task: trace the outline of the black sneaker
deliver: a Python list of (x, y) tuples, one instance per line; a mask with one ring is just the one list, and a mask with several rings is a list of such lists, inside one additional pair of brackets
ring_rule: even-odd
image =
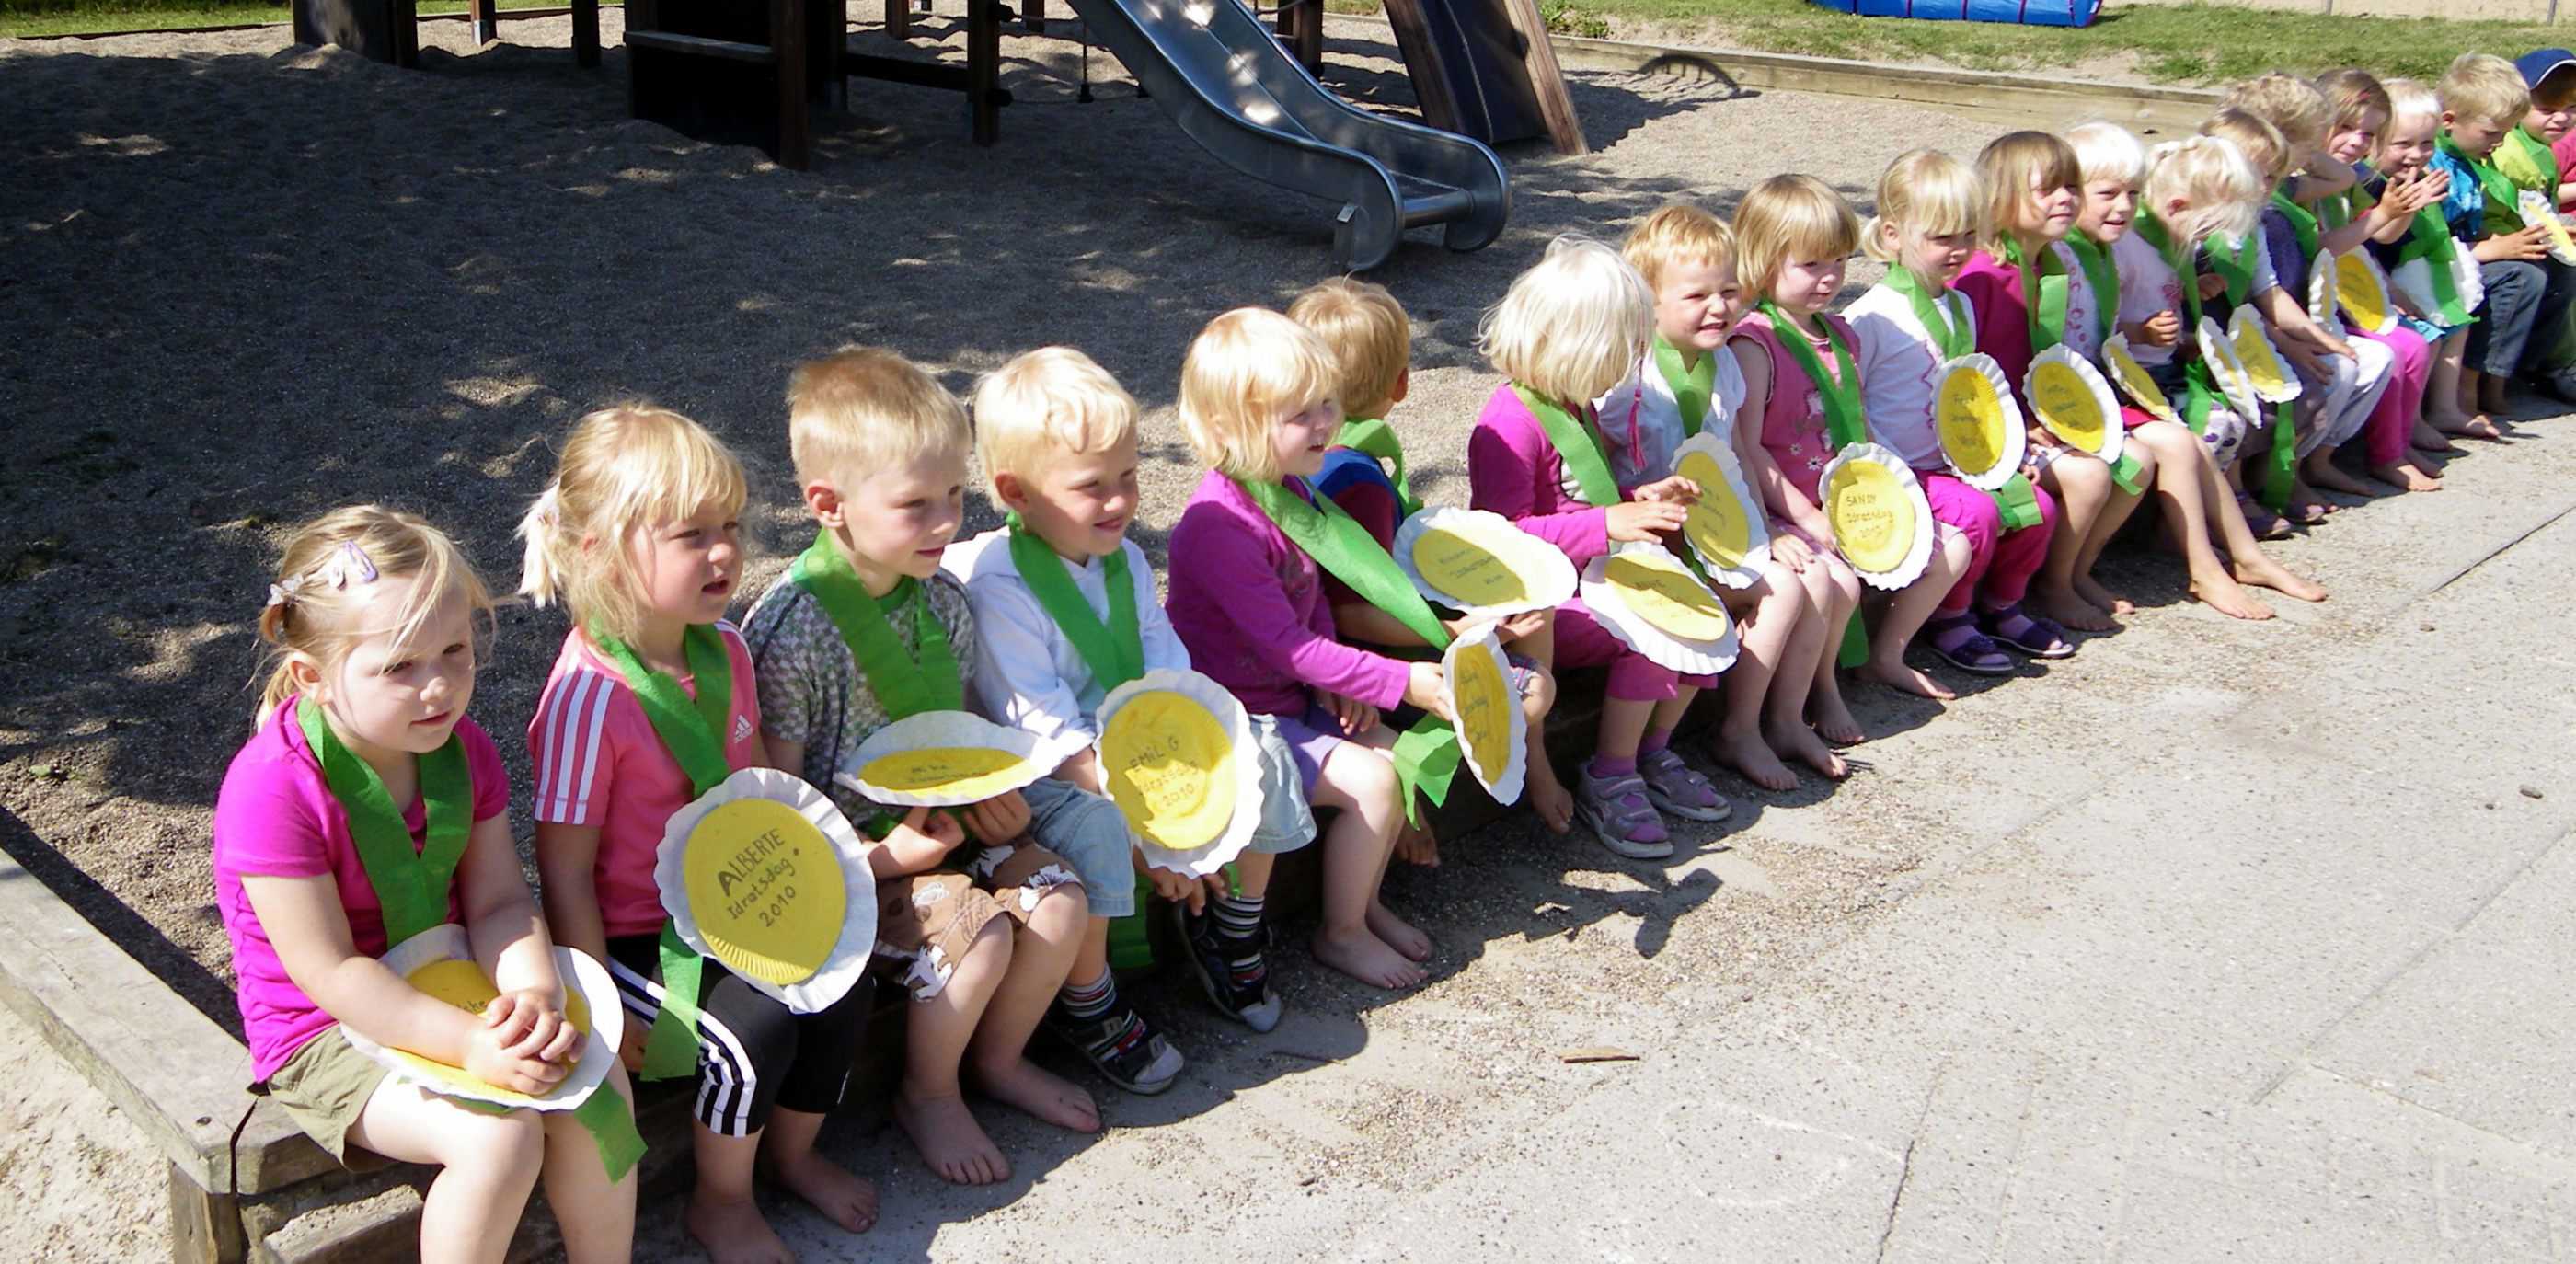
[(1185, 1065), (1183, 1057), (1158, 1033), (1154, 1032), (1134, 1009), (1121, 1001), (1106, 1013), (1087, 1021), (1070, 1017), (1059, 1000), (1048, 1012), (1047, 1030), (1083, 1056), (1105, 1079), (1134, 1094), (1156, 1095), (1170, 1088)]
[(1171, 906), (1188, 950), (1189, 961), (1211, 1002), (1222, 1012), (1260, 1033), (1275, 1029), (1281, 1014), (1281, 1003), (1267, 985), (1267, 969), (1258, 937), (1240, 940), (1220, 935), (1212, 915), (1190, 916), (1186, 905), (1175, 901)]

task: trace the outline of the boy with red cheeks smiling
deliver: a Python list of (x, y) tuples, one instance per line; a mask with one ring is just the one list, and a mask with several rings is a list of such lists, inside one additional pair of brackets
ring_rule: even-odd
[(900, 975), (911, 997), (905, 1071), (893, 1112), (932, 1170), (959, 1185), (1005, 1181), (1011, 1167), (962, 1102), (961, 1074), (987, 1095), (1073, 1132), (1097, 1132), (1102, 1123), (1090, 1094), (1030, 1062), (1024, 1048), (1064, 982), (1089, 920), (1080, 873), (1117, 871), (1127, 857), (1127, 832), (1116, 813), (1048, 810), (1016, 791), (945, 813), (889, 811), (838, 779), (874, 731), (915, 713), (966, 710), (965, 683), (979, 670), (984, 651), (962, 587), (938, 567), (961, 520), (970, 432), (959, 403), (925, 372), (889, 351), (854, 348), (799, 367), (789, 387), (791, 449), (805, 500), (819, 527), (815, 542), (753, 608), (743, 630), (757, 668), (762, 733), (771, 763), (823, 788), (855, 823), (891, 825), (867, 851), (879, 891), (878, 960), (884, 973)]

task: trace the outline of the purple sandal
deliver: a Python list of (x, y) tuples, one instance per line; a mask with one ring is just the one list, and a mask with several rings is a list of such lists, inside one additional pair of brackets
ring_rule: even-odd
[(2015, 665), (1979, 627), (1972, 613), (1934, 618), (1925, 624), (1923, 642), (1938, 656), (1957, 669), (1974, 675), (1997, 676), (2014, 674)]
[(2026, 614), (2017, 602), (1985, 613), (1982, 622), (1984, 632), (1995, 641), (2040, 659), (2058, 659), (2072, 656), (2076, 647), (2067, 640), (2062, 627), (2050, 620)]

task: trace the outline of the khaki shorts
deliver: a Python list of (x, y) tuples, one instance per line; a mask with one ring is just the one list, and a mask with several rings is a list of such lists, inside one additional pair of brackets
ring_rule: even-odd
[[(265, 1083), (252, 1089), (273, 1099), (307, 1135), (345, 1165), (350, 1163), (348, 1133), (390, 1071), (352, 1046), (335, 1025), (318, 1034), (294, 1053)], [(382, 1161), (361, 1150), (361, 1159), (379, 1166)]]
[(880, 882), (875, 966), (883, 973), (901, 979), (914, 1001), (927, 1001), (940, 994), (977, 935), (998, 915), (1026, 924), (1049, 887), (1081, 885), (1070, 866), (1050, 850), (1024, 843), (982, 848), (966, 871), (938, 870)]

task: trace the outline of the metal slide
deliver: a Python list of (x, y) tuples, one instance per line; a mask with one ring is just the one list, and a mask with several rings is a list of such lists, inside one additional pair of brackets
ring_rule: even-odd
[(1342, 204), (1334, 226), (1334, 256), (1354, 271), (1378, 267), (1392, 255), (1405, 229), (1441, 223), (1447, 249), (1467, 252), (1496, 239), (1509, 215), (1508, 179), (1499, 157), (1479, 141), (1359, 110), (1324, 87), (1286, 51), (1241, 0), (1071, 0), (1098, 43), (1113, 53), (1189, 136), (1229, 166), (1267, 182)]

